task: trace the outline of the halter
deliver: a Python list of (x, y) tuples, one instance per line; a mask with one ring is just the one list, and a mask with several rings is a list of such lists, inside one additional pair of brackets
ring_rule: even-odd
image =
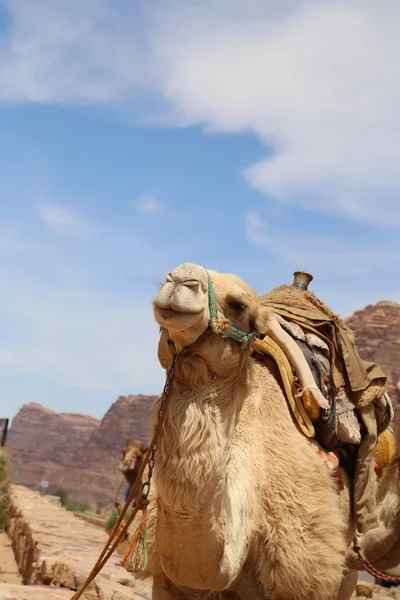
[(230, 325), (229, 321), (225, 319), (220, 319), (218, 313), (218, 304), (216, 294), (209, 274), (207, 271), (208, 283), (209, 311), (210, 313), (209, 329), (215, 333), (217, 333), (229, 338), (241, 344), (241, 348), (246, 349), (252, 342), (256, 336), (256, 332), (246, 333)]
[[(210, 318), (207, 329), (203, 333), (194, 343), (197, 343), (206, 332), (212, 332), (229, 338), (240, 344), (242, 349), (248, 348), (257, 336), (256, 332), (246, 333), (231, 325), (228, 320), (219, 318), (217, 296), (209, 273), (207, 271), (208, 285), (208, 294)], [(164, 331), (165, 327), (160, 327), (160, 334)]]

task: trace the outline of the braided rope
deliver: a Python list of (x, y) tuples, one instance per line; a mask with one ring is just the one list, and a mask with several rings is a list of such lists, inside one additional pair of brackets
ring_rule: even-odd
[(357, 555), (360, 561), (364, 568), (364, 570), (377, 579), (383, 580), (383, 581), (391, 583), (400, 583), (400, 577), (391, 576), (381, 572), (375, 567), (372, 564), (363, 554), (360, 547), (354, 538), (353, 544), (353, 548)]

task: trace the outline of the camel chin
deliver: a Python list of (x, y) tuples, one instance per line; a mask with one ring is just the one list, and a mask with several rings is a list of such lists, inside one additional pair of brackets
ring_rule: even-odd
[(184, 331), (194, 326), (202, 317), (202, 313), (183, 312), (179, 312), (170, 308), (160, 308), (156, 306), (154, 308), (154, 313), (155, 319), (159, 326), (169, 330), (173, 330)]

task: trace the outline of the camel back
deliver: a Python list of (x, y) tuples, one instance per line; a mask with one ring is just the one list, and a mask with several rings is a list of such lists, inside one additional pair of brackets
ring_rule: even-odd
[(381, 396), (384, 391), (386, 377), (381, 368), (374, 363), (363, 361), (360, 357), (355, 346), (354, 335), (345, 322), (311, 292), (307, 290), (301, 290), (291, 285), (281, 285), (261, 297), (261, 304), (269, 307), (276, 313), (288, 320), (296, 323), (304, 329), (314, 333), (324, 340), (330, 348), (332, 376), (336, 388), (346, 386), (350, 399), (356, 407), (365, 406)]

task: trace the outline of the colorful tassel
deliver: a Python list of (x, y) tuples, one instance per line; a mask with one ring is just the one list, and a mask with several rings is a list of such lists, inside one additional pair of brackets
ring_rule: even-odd
[(141, 571), (146, 568), (147, 564), (147, 507), (143, 508), (141, 522), (137, 529), (133, 535), (129, 548), (123, 559), (123, 565), (128, 561), (129, 570), (133, 572)]

